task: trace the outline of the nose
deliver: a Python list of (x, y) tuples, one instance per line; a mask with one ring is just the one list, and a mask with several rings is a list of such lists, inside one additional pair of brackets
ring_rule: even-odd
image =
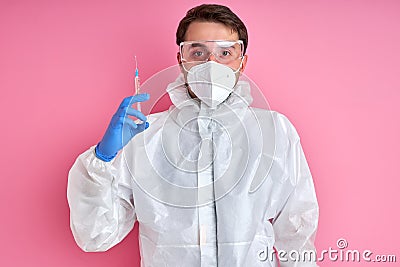
[(210, 53), (210, 55), (208, 59), (208, 61), (215, 61), (216, 63), (217, 60), (214, 54), (212, 53)]

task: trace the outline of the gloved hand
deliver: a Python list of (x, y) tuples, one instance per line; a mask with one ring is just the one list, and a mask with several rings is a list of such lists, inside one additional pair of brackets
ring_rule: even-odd
[[(125, 98), (122, 102), (117, 111), (113, 116), (109, 125), (102, 139), (96, 147), (95, 152), (98, 158), (106, 162), (111, 161), (124, 146), (137, 134), (148, 128), (149, 124), (146, 117), (139, 111), (131, 107), (132, 103), (143, 102), (149, 100), (149, 94), (139, 94)], [(127, 115), (134, 116), (144, 122), (140, 124), (137, 124)]]

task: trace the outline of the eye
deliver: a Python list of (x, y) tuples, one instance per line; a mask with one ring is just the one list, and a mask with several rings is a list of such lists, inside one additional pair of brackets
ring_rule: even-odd
[(225, 51), (222, 51), (221, 55), (224, 57), (230, 56), (231, 54), (232, 53), (228, 50), (223, 50)]
[(195, 51), (195, 53), (194, 51), (192, 55), (195, 57), (200, 57), (204, 54), (203, 53), (202, 51)]

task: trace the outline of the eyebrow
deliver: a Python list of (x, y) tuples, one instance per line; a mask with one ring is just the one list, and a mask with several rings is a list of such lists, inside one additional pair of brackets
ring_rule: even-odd
[(189, 47), (206, 47), (206, 45), (202, 43), (198, 43), (200, 42), (196, 43), (191, 43), (191, 46)]
[[(229, 42), (217, 42), (217, 45), (222, 48), (233, 48), (235, 47), (235, 43)], [(197, 43), (192, 43), (190, 44), (190, 48), (192, 48), (201, 47), (199, 48), (208, 47), (204, 44), (199, 42)]]

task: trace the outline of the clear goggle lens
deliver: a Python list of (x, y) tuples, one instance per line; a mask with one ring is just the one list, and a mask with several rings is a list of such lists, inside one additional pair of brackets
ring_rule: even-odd
[(244, 49), (243, 42), (240, 40), (236, 41), (189, 41), (180, 43), (180, 52), (182, 63), (200, 64), (208, 61), (211, 55), (214, 55), (215, 59), (218, 63), (225, 64), (230, 64), (237, 60), (242, 58)]

